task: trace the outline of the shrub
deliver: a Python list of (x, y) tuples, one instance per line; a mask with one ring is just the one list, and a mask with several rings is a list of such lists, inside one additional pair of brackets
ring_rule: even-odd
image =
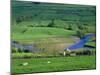
[(92, 52), (89, 50), (84, 50), (83, 53), (83, 55), (92, 55)]
[(76, 55), (83, 55), (83, 50), (78, 50), (77, 52), (76, 50)]
[(24, 50), (25, 53), (29, 53), (30, 51), (27, 49)]
[(81, 30), (77, 30), (76, 33), (79, 38), (82, 38), (84, 36), (84, 32)]
[(88, 50), (80, 50), (75, 52), (77, 56), (78, 55), (93, 55), (92, 51)]
[(19, 48), (18, 47), (18, 52), (20, 53), (24, 52)]
[(71, 25), (68, 25), (67, 31), (68, 30), (73, 30)]
[(16, 53), (17, 51), (17, 49), (16, 48), (12, 48), (12, 53)]
[(48, 25), (48, 27), (54, 27), (55, 26), (54, 21), (54, 19), (52, 20), (51, 21)]
[(16, 19), (16, 23), (19, 24), (21, 21), (22, 23), (21, 17), (19, 17)]

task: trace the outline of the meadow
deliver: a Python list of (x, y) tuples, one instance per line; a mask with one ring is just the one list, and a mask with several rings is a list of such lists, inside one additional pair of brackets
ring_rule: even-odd
[[(12, 64), (11, 62), (12, 66), (12, 69), (11, 67), (12, 71), (12, 74), (21, 74), (25, 73), (23, 74), (28, 73), (26, 74), (33, 73), (48, 72), (53, 72), (66, 71), (81, 70), (89, 70), (94, 69), (96, 68), (96, 64), (95, 60), (96, 62), (96, 57), (94, 56), (76, 56), (74, 57), (60, 57), (46, 58), (37, 58), (23, 59), (12, 59)], [(24, 63), (26, 62), (29, 64), (25, 66), (24, 66), (20, 64)]]
[(68, 4), (64, 4), (46, 3), (34, 2), (28, 1), (30, 2), (24, 1), (22, 1), (12, 0), (12, 24), (11, 26), (12, 30), (11, 39), (14, 40), (21, 42), (27, 43), (34, 42), (36, 40), (41, 40), (43, 38), (47, 38), (54, 37), (59, 38), (57, 37), (62, 37), (66, 38), (72, 36), (81, 37), (79, 36), (84, 34), (91, 33), (95, 33), (96, 17), (95, 6), (83, 5)]
[(14, 33), (13, 31), (12, 35), (12, 39), (15, 40), (20, 41), (18, 40), (23, 41), (24, 40), (35, 41), (37, 39), (47, 38), (54, 37), (65, 37), (73, 35), (75, 35), (75, 31), (67, 30), (61, 28), (57, 28), (45, 27), (30, 27), (32, 28), (28, 27), (20, 27), (20, 28), (17, 26), (13, 28)]
[[(77, 43), (84, 35), (91, 34), (91, 33), (96, 34), (96, 29), (95, 31), (96, 25), (96, 6), (84, 5), (66, 4), (46, 3), (42, 2), (42, 3), (39, 2), (23, 1), (12, 0), (11, 8), (12, 12), (11, 21), (12, 19), (11, 28), (11, 40), (15, 42), (17, 42), (17, 44), (26, 45), (31, 45), (39, 50), (39, 52), (35, 52), (34, 53), (35, 49), (33, 49), (33, 52), (25, 52), (23, 48), (22, 52), (20, 48), (17, 48), (12, 45), (12, 50), (11, 48), (12, 54), (11, 53), (12, 58), (11, 65), (12, 74), (20, 74), (31, 73), (50, 72), (66, 71), (81, 70), (88, 70), (95, 69), (96, 67), (96, 59), (95, 52), (96, 54), (96, 49), (93, 49), (93, 54), (88, 54), (88, 51), (84, 50), (84, 48), (80, 49), (81, 50), (76, 50), (76, 52), (72, 51), (71, 53), (77, 55), (71, 56), (69, 55), (71, 54), (66, 52), (66, 56), (64, 57), (63, 55), (64, 49), (75, 43)], [(95, 42), (91, 41), (92, 39), (90, 39), (90, 41), (85, 45), (90, 45), (96, 47), (96, 46)], [(28, 63), (28, 65), (24, 66), (22, 64), (24, 63)], [(89, 51), (90, 52), (92, 52), (92, 50)], [(94, 41), (95, 39), (95, 38), (93, 39)]]

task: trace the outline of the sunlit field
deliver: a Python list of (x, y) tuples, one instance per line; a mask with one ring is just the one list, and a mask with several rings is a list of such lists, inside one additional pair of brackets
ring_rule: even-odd
[[(84, 70), (88, 70), (95, 69), (96, 67), (96, 40), (95, 36), (91, 37), (85, 37), (85, 40), (83, 37), (90, 34), (96, 35), (96, 6), (86, 5), (65, 4), (48, 3), (36, 2), (26, 1), (22, 1), (12, 0), (11, 8), (12, 12), (11, 16), (12, 20), (11, 27), (11, 53), (12, 51), (11, 58), (12, 58), (11, 63), (11, 70), (12, 74), (23, 74), (49, 72), (54, 72), (69, 71)], [(75, 45), (74, 49), (72, 51), (71, 47), (70, 49), (68, 48), (72, 46)], [(78, 45), (76, 44), (79, 43)], [(81, 43), (80, 41), (81, 39)]]
[[(37, 58), (23, 59), (12, 59), (12, 73), (15, 74), (28, 73), (32, 73), (47, 72), (51, 72), (56, 71), (54, 72), (62, 71), (66, 71), (81, 70), (89, 70), (94, 69), (96, 68), (96, 64), (95, 60), (96, 60), (95, 56), (78, 56), (74, 57), (60, 57), (46, 58)], [(20, 64), (24, 63), (26, 62), (29, 64), (25, 66), (24, 66)]]

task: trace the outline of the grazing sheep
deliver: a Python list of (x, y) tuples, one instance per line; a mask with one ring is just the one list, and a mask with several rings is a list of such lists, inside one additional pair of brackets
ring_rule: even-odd
[(26, 66), (30, 64), (27, 62), (23, 62), (25, 63), (21, 63), (20, 66)]

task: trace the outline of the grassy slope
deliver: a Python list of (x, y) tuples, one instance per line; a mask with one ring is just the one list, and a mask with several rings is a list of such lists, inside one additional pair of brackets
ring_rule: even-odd
[[(24, 41), (28, 40), (31, 41), (35, 39), (48, 37), (63, 36), (64, 37), (69, 36), (75, 34), (75, 32), (74, 31), (70, 31), (63, 29), (57, 29), (60, 28), (67, 28), (69, 24), (70, 25), (74, 28), (73, 29), (77, 30), (77, 26), (76, 25), (80, 23), (81, 25), (81, 21), (82, 22), (86, 23), (85, 22), (89, 23), (89, 25), (93, 25), (92, 27), (88, 26), (88, 28), (91, 28), (87, 30), (95, 31), (95, 24), (92, 23), (95, 23), (95, 6), (90, 6), (86, 5), (88, 6), (80, 5), (73, 5), (65, 4), (67, 5), (61, 4), (44, 3), (36, 4), (33, 2), (18, 1), (12, 0), (13, 1), (12, 4), (12, 39), (15, 40), (22, 41), (20, 40)], [(54, 22), (56, 27), (57, 27), (59, 28), (54, 28), (40, 27), (42, 26), (46, 26), (50, 23), (52, 19), (56, 19), (55, 20)], [(15, 21), (18, 17), (21, 17), (22, 22), (21, 22), (17, 24)], [(41, 26), (37, 28), (33, 27), (29, 27), (30, 25), (35, 26)], [(28, 30), (24, 33), (23, 32), (24, 30)]]
[[(75, 35), (75, 32), (73, 31), (63, 29), (59, 28), (55, 28), (45, 27), (31, 27), (33, 28), (22, 27), (18, 28), (20, 27), (14, 27), (13, 30), (15, 32), (12, 32), (12, 39), (20, 41), (18, 40), (31, 40), (35, 41), (34, 40), (39, 38), (40, 39), (45, 38), (48, 37), (46, 38), (53, 37), (64, 37), (72, 35)], [(25, 29), (26, 31), (23, 33), (23, 32)]]
[[(78, 57), (67, 57), (53, 58), (39, 58), (25, 59), (13, 59), (12, 62), (12, 73), (30, 73), (41, 72), (45, 72), (58, 71), (62, 71), (75, 70), (90, 69), (95, 69), (96, 67), (95, 62), (96, 64), (95, 60), (95, 56), (80, 56)], [(19, 65), (25, 62), (27, 62), (30, 64), (27, 66), (21, 66)], [(47, 63), (49, 61), (52, 63)]]
[[(40, 43), (39, 48), (45, 48), (48, 50), (48, 54), (50, 54), (50, 51), (55, 50), (56, 47), (57, 51), (63, 51), (63, 49), (67, 47), (69, 43), (70, 44), (75, 43), (75, 40), (72, 38), (66, 38), (68, 35), (68, 37), (76, 34), (75, 31), (73, 31), (62, 29), (63, 27), (67, 28), (68, 25), (74, 26), (73, 27), (74, 30), (77, 24), (83, 24), (85, 23), (89, 25), (93, 25), (92, 27), (88, 26), (90, 29), (89, 29), (90, 31), (93, 27), (92, 31), (95, 27), (95, 6), (89, 6), (71, 5), (66, 5), (60, 4), (62, 5), (54, 4), (44, 4), (46, 3), (39, 4), (35, 4), (31, 2), (13, 2), (12, 9), (12, 39), (15, 40), (22, 42), (21, 41), (26, 43), (26, 41), (28, 42), (33, 41), (38, 42)], [(95, 56), (83, 56), (79, 57), (72, 57), (50, 58), (42, 58), (36, 59), (38, 58), (28, 59), (13, 59), (12, 62), (12, 72), (15, 73), (23, 73), (40, 72), (45, 72), (56, 71), (73, 70), (90, 69), (94, 69), (95, 67)], [(52, 19), (55, 19), (55, 25), (60, 28), (39, 27), (29, 27), (30, 25), (35, 26), (46, 26), (50, 23)], [(21, 22), (17, 24), (15, 21), (18, 17), (24, 17), (23, 22)], [(27, 62), (30, 64), (27, 66), (20, 66), (19, 64), (23, 63), (23, 62)], [(49, 65), (47, 62), (48, 60), (52, 62)], [(72, 12), (76, 12), (74, 14), (70, 13)], [(30, 16), (31, 18), (31, 19), (29, 18)], [(79, 15), (76, 14), (78, 13)], [(58, 10), (55, 10), (56, 9)], [(24, 31), (26, 32), (23, 32)]]
[[(39, 26), (40, 26), (39, 21), (42, 22), (40, 21), (44, 22), (42, 21), (47, 21), (45, 25), (44, 23), (43, 26), (47, 26), (49, 24), (47, 23), (51, 21), (51, 19), (66, 21), (65, 22), (65, 24), (77, 24), (77, 22), (80, 23), (87, 23), (89, 25), (95, 25), (95, 18), (96, 20), (95, 15), (96, 17), (95, 12), (95, 6), (78, 5), (64, 4), (45, 3), (35, 4), (36, 3), (29, 1), (31, 2), (19, 1), (21, 2), (17, 1), (13, 1), (15, 2), (12, 2), (12, 13), (13, 13), (12, 15), (13, 19), (12, 19), (14, 23), (14, 19), (15, 21), (18, 17), (22, 17), (24, 23), (27, 25), (27, 23), (33, 25), (34, 23), (38, 25)], [(61, 25), (64, 26), (64, 23)], [(58, 20), (57, 22), (59, 22)], [(60, 25), (59, 26), (60, 28)]]
[[(65, 4), (67, 5), (61, 4), (57, 4), (43, 3), (37, 4), (30, 2), (12, 2), (12, 39), (24, 43), (31, 43), (35, 42), (36, 45), (40, 48), (45, 49), (50, 51), (53, 50), (62, 51), (63, 49), (76, 42), (77, 41), (73, 40), (75, 38), (71, 38), (69, 37), (76, 34), (77, 26), (77, 24), (84, 24), (80, 22), (85, 22), (89, 23), (85, 25), (90, 29), (87, 30), (91, 32), (95, 31), (95, 24), (92, 23), (95, 23), (95, 6), (93, 6), (73, 5)], [(55, 27), (59, 27), (57, 28), (51, 27), (51, 28), (46, 26), (52, 21), (50, 20), (55, 19), (54, 23)], [(22, 22), (18, 23), (15, 22), (15, 19), (19, 18), (17, 17), (21, 17), (22, 20), (23, 18)], [(61, 28), (66, 28), (70, 25), (71, 26), (73, 30), (67, 30)], [(90, 25), (92, 26), (87, 26)], [(32, 26), (34, 27), (29, 27)]]

